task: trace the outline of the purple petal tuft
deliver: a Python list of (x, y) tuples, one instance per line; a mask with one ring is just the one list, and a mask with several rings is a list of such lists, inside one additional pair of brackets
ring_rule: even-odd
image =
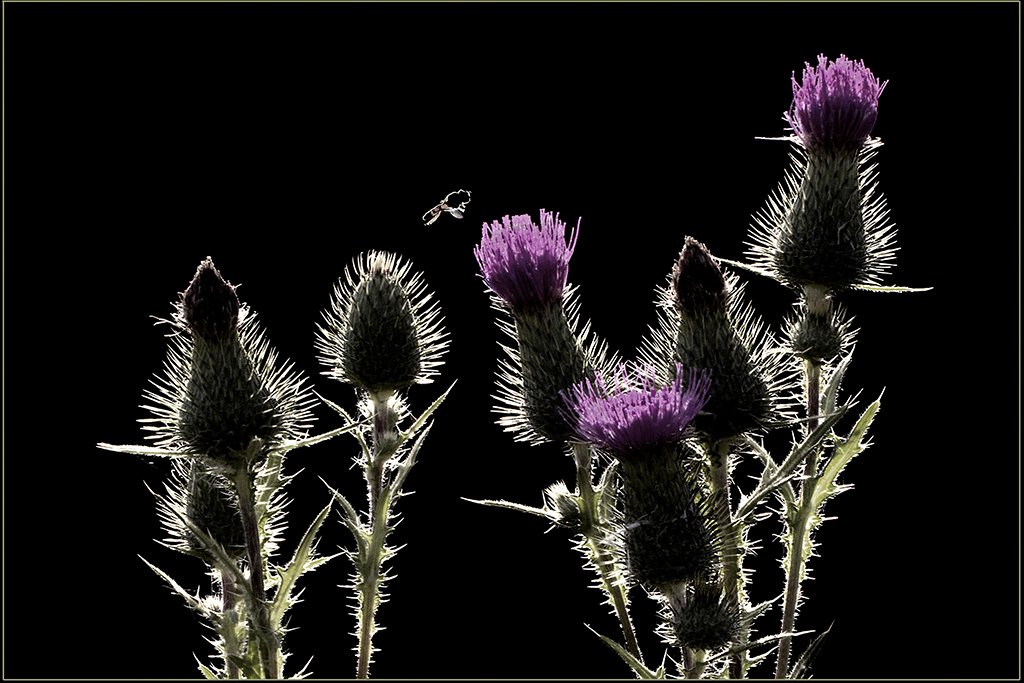
[(614, 384), (609, 388), (599, 376), (593, 383), (588, 380), (561, 394), (572, 413), (578, 435), (587, 441), (616, 455), (626, 455), (637, 450), (674, 444), (682, 438), (691, 422), (707, 401), (710, 379), (706, 372), (689, 371), (688, 389), (683, 389), (685, 375), (681, 365), (677, 363), (676, 379), (667, 387), (657, 386), (651, 367), (637, 367), (637, 377), (631, 380), (624, 364), (619, 364), (614, 376)]
[(843, 55), (831, 64), (822, 53), (816, 68), (805, 62), (802, 81), (799, 85), (794, 74), (792, 80), (794, 98), (790, 110), (784, 116), (807, 150), (828, 149), (859, 149), (869, 137), (877, 119), (879, 97), (887, 82), (881, 83), (863, 63), (850, 60)]
[(529, 308), (544, 307), (560, 301), (567, 282), (568, 263), (576, 244), (579, 222), (573, 231), (567, 244), (565, 237), (565, 223), (558, 220), (558, 215), (541, 209), (539, 228), (528, 215), (505, 216), (500, 224), (496, 221), (490, 226), (484, 224), (481, 243), (473, 249), (484, 280), (490, 289), (517, 311)]

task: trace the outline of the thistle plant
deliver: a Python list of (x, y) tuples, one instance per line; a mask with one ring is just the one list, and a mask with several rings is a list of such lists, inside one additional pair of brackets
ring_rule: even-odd
[[(837, 479), (852, 457), (867, 448), (866, 433), (881, 403), (873, 401), (844, 436), (835, 427), (855, 404), (839, 400), (839, 385), (852, 359), (855, 329), (835, 298), (844, 290), (921, 291), (880, 285), (880, 278), (894, 265), (894, 231), (878, 188), (876, 166), (868, 164), (881, 143), (870, 138), (884, 85), (860, 62), (820, 57), (817, 67), (806, 66), (801, 83), (793, 78), (794, 102), (785, 117), (793, 129), (793, 166), (763, 212), (755, 218), (749, 265), (714, 257), (697, 239), (688, 236), (657, 299), (660, 312), (632, 367), (608, 359), (605, 346), (588, 340), (589, 326), (578, 332), (578, 301), (565, 290), (567, 265), (579, 232), (564, 241), (564, 226), (542, 209), (540, 228), (524, 215), (487, 226), (474, 253), (502, 318), (498, 323), (515, 341), (499, 371), (501, 423), (520, 440), (564, 442), (575, 457), (579, 480), (574, 494), (561, 482), (546, 490), (546, 505), (539, 509), (501, 500), (485, 503), (537, 514), (578, 533), (622, 624), (626, 646), (601, 636), (642, 678), (666, 678), (665, 664), (652, 670), (643, 661), (627, 610), (629, 588), (641, 584), (659, 604), (662, 640), (679, 649), (678, 672), (685, 677), (744, 677), (777, 648), (776, 677), (804, 677), (828, 630), (818, 634), (791, 668), (790, 657), (800, 591), (824, 502), (849, 487)], [(777, 598), (753, 605), (748, 597), (753, 575), (742, 566), (753, 526), (776, 515), (760, 507), (772, 496), (780, 501), (786, 551), (784, 591)], [(769, 276), (798, 293), (797, 306), (776, 337), (755, 313), (737, 276), (723, 269), (723, 263)], [(753, 458), (763, 466), (755, 487), (744, 494), (732, 479), (733, 466), (739, 457)], [(783, 617), (778, 633), (752, 639), (753, 622), (780, 601)], [(790, 452), (780, 459), (766, 450), (764, 436), (779, 430), (794, 430)], [(604, 454), (611, 458), (594, 487), (592, 477)]]
[[(221, 665), (198, 665), (206, 678), (283, 678), (287, 654), (283, 648), (285, 612), (298, 600), (292, 593), (299, 578), (337, 556), (318, 557), (315, 540), (335, 498), (343, 503), (345, 523), (356, 533), (357, 549), (348, 553), (357, 565), (357, 585), (371, 586), (360, 596), (375, 609), (379, 596), (380, 562), (393, 551), (385, 547), (391, 501), (396, 498), (429, 427), (425, 428), (386, 487), (382, 483), (388, 459), (402, 451), (404, 442), (420, 429), (444, 395), (405, 431), (397, 427), (407, 413), (393, 393), (433, 375), (442, 346), (435, 308), (423, 309), (422, 284), (413, 279), (411, 290), (401, 281), (408, 269), (391, 256), (372, 255), (372, 270), (357, 270), (370, 283), (351, 299), (340, 322), (328, 315), (329, 324), (319, 343), (326, 360), (341, 363), (331, 374), (352, 381), (365, 391), (373, 407), (361, 421), (329, 402), (347, 420), (344, 426), (313, 438), (306, 435), (312, 421), (313, 392), (291, 364), (280, 364), (250, 312), (239, 300), (235, 289), (206, 258), (176, 304), (170, 324), (175, 328), (164, 369), (145, 396), (151, 417), (142, 420), (157, 447), (98, 445), (111, 451), (172, 458), (172, 475), (165, 495), (156, 495), (158, 514), (168, 537), (163, 545), (203, 560), (221, 593), (204, 599), (191, 594), (166, 573), (147, 562), (212, 628)], [(289, 563), (279, 566), (274, 560), (286, 527), (284, 487), (295, 478), (282, 472), (286, 453), (351, 431), (369, 454), (365, 434), (372, 433), (373, 457), (363, 464), (376, 478), (371, 493), (372, 525), (366, 534), (350, 505), (336, 492), (301, 538)], [(366, 677), (373, 608), (358, 614), (370, 627), (361, 631), (360, 673)]]
[[(398, 426), (410, 414), (399, 392), (416, 384), (431, 383), (447, 345), (439, 312), (420, 274), (409, 277), (411, 266), (392, 254), (372, 252), (357, 258), (352, 269), (346, 268), (344, 280), (336, 285), (330, 310), (324, 314), (324, 325), (318, 327), (317, 347), (328, 370), (324, 374), (356, 388), (360, 412), (370, 425), (354, 432), (362, 449), (356, 462), (363, 468), (368, 490), (369, 511), (365, 522), (345, 497), (331, 489), (341, 508), (342, 520), (356, 538), (356, 550), (348, 553), (356, 571), (351, 586), (357, 596), (356, 610), (358, 639), (357, 678), (367, 678), (373, 650), (372, 637), (376, 629), (376, 612), (382, 600), (381, 588), (390, 577), (383, 572), (382, 563), (397, 551), (385, 543), (398, 522), (392, 509), (430, 428), (427, 419), (446, 397), (450, 388), (404, 431)], [(363, 424), (341, 407), (324, 399), (352, 426)]]
[[(817, 67), (806, 63), (800, 83), (792, 77), (793, 103), (784, 117), (792, 128), (793, 164), (777, 194), (769, 199), (768, 208), (756, 217), (749, 253), (754, 269), (795, 291), (800, 298), (786, 328), (787, 350), (803, 367), (803, 402), (806, 407), (805, 434), (811, 434), (836, 410), (836, 388), (852, 357), (853, 331), (843, 309), (833, 306), (834, 298), (848, 288), (887, 292), (922, 291), (880, 285), (880, 279), (895, 263), (895, 229), (888, 221), (884, 199), (878, 191), (877, 166), (869, 164), (882, 142), (870, 137), (878, 115), (879, 98), (887, 84), (876, 78), (863, 62), (850, 61), (843, 54), (833, 62), (819, 54)], [(811, 447), (803, 461), (803, 478), (797, 494), (789, 483), (780, 488), (784, 502), (787, 533), (786, 585), (782, 632), (793, 630), (807, 558), (813, 553), (812, 531), (822, 520), (818, 512), (825, 499), (849, 487), (835, 485), (835, 477), (853, 455), (862, 450), (861, 440), (879, 405), (877, 400), (869, 406), (848, 438), (829, 438), (829, 448)], [(780, 677), (787, 675), (792, 640), (787, 636), (780, 643), (776, 674)]]

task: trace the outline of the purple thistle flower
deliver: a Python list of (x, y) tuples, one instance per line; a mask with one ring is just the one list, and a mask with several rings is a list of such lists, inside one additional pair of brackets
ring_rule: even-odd
[(619, 364), (614, 374), (615, 385), (608, 388), (599, 375), (594, 383), (586, 380), (561, 393), (566, 404), (574, 414), (570, 421), (575, 422), (577, 434), (585, 440), (618, 456), (628, 456), (635, 451), (674, 444), (682, 438), (691, 422), (707, 401), (711, 381), (706, 372), (691, 370), (684, 390), (685, 374), (681, 365), (677, 363), (675, 380), (669, 386), (659, 386), (655, 380), (653, 367), (638, 367), (636, 380), (628, 377), (625, 364)]
[(488, 287), (516, 311), (531, 308), (543, 308), (560, 301), (567, 282), (568, 262), (575, 248), (579, 225), (574, 229), (567, 244), (565, 238), (565, 223), (558, 220), (558, 215), (540, 209), (540, 228), (532, 220), (529, 215), (505, 216), (501, 225), (496, 221), (489, 227), (484, 223), (481, 243), (473, 249), (484, 280)]
[(802, 84), (798, 84), (794, 73), (792, 83), (794, 98), (790, 110), (784, 116), (807, 150), (831, 149), (859, 149), (868, 138), (876, 122), (879, 97), (887, 82), (881, 83), (863, 63), (850, 60), (843, 55), (831, 64), (822, 53), (816, 68), (805, 62)]

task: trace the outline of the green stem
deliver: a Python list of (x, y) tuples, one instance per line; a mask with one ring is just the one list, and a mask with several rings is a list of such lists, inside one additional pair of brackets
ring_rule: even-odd
[(379, 589), (382, 582), (381, 565), (383, 561), (385, 540), (389, 531), (387, 523), (391, 498), (389, 491), (385, 491), (383, 477), (386, 461), (395, 453), (398, 436), (396, 426), (391, 423), (387, 404), (392, 392), (385, 395), (371, 395), (374, 410), (372, 442), (373, 453), (369, 455), (366, 470), (370, 509), (370, 539), (364, 564), (362, 568), (361, 585), (359, 648), (357, 671), (357, 679), (368, 679), (368, 669), (372, 652), (372, 637), (375, 631), (375, 614), (380, 602)]
[[(791, 543), (782, 627), (783, 634), (794, 631), (796, 611), (801, 591), (801, 576), (806, 559), (804, 552), (809, 531), (808, 526), (812, 514), (813, 496), (817, 481), (816, 477), (819, 448), (814, 448), (805, 460), (804, 477), (801, 487), (801, 499), (797, 514), (791, 525)], [(807, 384), (807, 398), (808, 432), (813, 431), (818, 425), (821, 370), (820, 362), (806, 361), (804, 366)], [(786, 636), (780, 640), (776, 679), (787, 678), (791, 647), (791, 636)]]
[[(740, 529), (733, 524), (731, 509), (729, 485), (729, 466), (730, 446), (727, 440), (721, 440), (710, 451), (711, 477), (711, 502), (721, 533), (721, 555), (724, 593), (730, 607), (738, 611), (740, 603), (740, 583), (742, 579), (740, 549)], [(729, 678), (743, 678), (743, 665), (746, 653), (740, 653), (729, 658)], [(737, 644), (747, 644), (747, 631), (744, 627), (738, 636)]]
[(684, 672), (684, 677), (688, 679), (700, 679), (706, 667), (706, 656), (707, 652), (704, 650), (693, 650), (690, 656), (691, 662), (688, 668)]
[[(236, 595), (233, 575), (229, 571), (219, 570), (222, 593), (222, 616), (226, 629), (233, 629), (234, 625), (230, 616), (235, 609), (235, 603)], [(228, 679), (239, 679), (239, 672), (237, 664), (232, 661), (231, 657), (238, 654), (237, 645), (234, 639), (225, 637), (225, 648), (226, 674)]]
[(277, 655), (278, 645), (276, 635), (271, 632), (264, 583), (264, 571), (258, 523), (252, 492), (253, 474), (243, 467), (235, 474), (234, 483), (237, 491), (250, 569), (250, 580), (255, 604), (252, 607), (252, 617), (260, 649), (264, 678), (277, 679)]
[(622, 582), (616, 579), (615, 560), (608, 548), (608, 525), (598, 510), (596, 493), (591, 482), (592, 475), (590, 446), (586, 443), (572, 442), (572, 448), (577, 467), (577, 476), (581, 505), (585, 517), (590, 523), (586, 525), (586, 542), (591, 557), (591, 561), (598, 570), (603, 588), (608, 595), (621, 625), (629, 652), (640, 661), (643, 661), (631, 622), (626, 602), (625, 590)]

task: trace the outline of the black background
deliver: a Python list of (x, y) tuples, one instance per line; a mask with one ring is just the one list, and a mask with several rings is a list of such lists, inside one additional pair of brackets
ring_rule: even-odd
[[(439, 381), (408, 393), (417, 413), (457, 378), (397, 507), (403, 520), (391, 541), (406, 545), (395, 557), (371, 675), (377, 678), (630, 678), (630, 671), (585, 625), (619, 640), (618, 628), (566, 534), (533, 517), (465, 502), (462, 497), (540, 504), (543, 487), (575, 477), (571, 461), (556, 446), (529, 447), (500, 430), (492, 410), (500, 335), (472, 254), (483, 222), (546, 208), (582, 230), (568, 277), (581, 287), (583, 317), (628, 359), (655, 318), (653, 296), (688, 234), (722, 257), (743, 260), (748, 226), (788, 166), (789, 143), (754, 139), (786, 134), (781, 115), (791, 102), (790, 75), (821, 52), (863, 60), (887, 85), (878, 120), (880, 178), (902, 250), (888, 284), (935, 288), (922, 294), (850, 293), (841, 297), (861, 328), (845, 395), (861, 390), (861, 408), (885, 391), (870, 447), (842, 476), (856, 487), (830, 502), (797, 627), (833, 631), (813, 670), (817, 678), (1015, 677), (1019, 675), (1018, 366), (1018, 4), (5, 4), (5, 227), (4, 672), (6, 677), (193, 678), (213, 651), (202, 624), (138, 557), (146, 557), (190, 590), (210, 591), (199, 561), (165, 550), (147, 484), (160, 489), (169, 464), (98, 450), (95, 443), (141, 443), (142, 393), (164, 360), (167, 327), (154, 327), (208, 254), (258, 315), (280, 355), (295, 362), (322, 395), (351, 409), (353, 391), (320, 375), (312, 339), (333, 284), (354, 256), (369, 249), (397, 251), (421, 270), (441, 304), (452, 343)], [(355, 643), (348, 561), (341, 556), (304, 579), (303, 602), (292, 609), (286, 672), (295, 673), (310, 656), (316, 677), (352, 677)], [(366, 506), (354, 439), (339, 439), (290, 454), (290, 526), (282, 560), (329, 496), (319, 477)], [(755, 526), (753, 599), (767, 600), (783, 590), (777, 519)], [(793, 297), (776, 283), (743, 274), (756, 309), (776, 330)], [(661, 660), (652, 601), (636, 589), (631, 608), (648, 664)], [(465, 220), (445, 215), (425, 229), (419, 217), (450, 191), (474, 192)], [(353, 543), (333, 512), (318, 547), (327, 555)], [(327, 409), (317, 407), (317, 433), (341, 425)], [(761, 636), (779, 627), (775, 609), (755, 624)], [(769, 678), (775, 659), (751, 672)]]

